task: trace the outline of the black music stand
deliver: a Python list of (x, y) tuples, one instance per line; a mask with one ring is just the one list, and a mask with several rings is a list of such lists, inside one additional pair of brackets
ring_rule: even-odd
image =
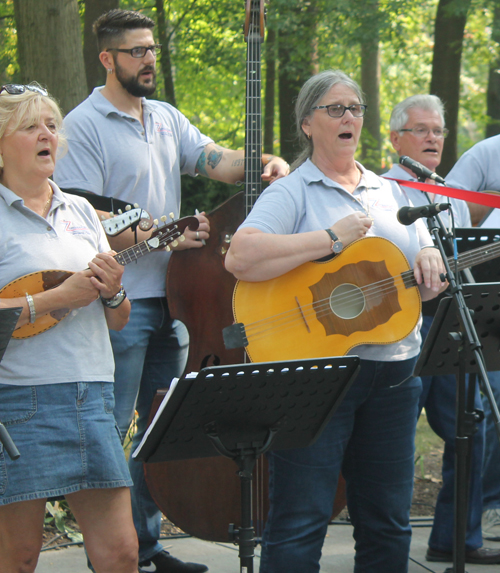
[[(471, 347), (468, 343), (467, 326), (463, 324), (455, 297), (445, 297), (441, 301), (414, 370), (416, 376), (454, 374), (457, 380), (455, 488), (455, 523), (453, 556), (454, 568), (445, 570), (456, 573), (463, 573), (465, 565), (465, 545), (468, 503), (468, 487), (470, 472), (470, 454), (473, 436), (477, 429), (475, 424), (483, 419), (483, 412), (474, 410), (475, 381), (470, 380), (468, 392), (466, 396), (466, 374), (478, 375), (481, 381), (487, 380), (487, 370), (500, 370), (500, 284), (496, 283), (477, 284), (462, 284), (464, 301), (468, 309), (472, 311), (474, 326), (478, 334), (476, 343), (477, 347)], [(499, 415), (489, 384), (484, 382), (482, 389), (488, 395), (492, 408)], [(500, 429), (497, 424), (497, 431), (500, 437)]]
[[(22, 307), (16, 307), (14, 308), (10, 308), (0, 309), (0, 362), (2, 359), (13, 332), (16, 326), (20, 315), (22, 311)], [(18, 459), (20, 454), (4, 425), (0, 422), (0, 440), (9, 456), (13, 460)]]
[(179, 380), (171, 395), (159, 409), (144, 439), (132, 456), (147, 463), (223, 455), (232, 459), (238, 464), (241, 483), (241, 525), (232, 539), (239, 544), (240, 572), (252, 573), (255, 542), (252, 518), (252, 472), (257, 459), (268, 450), (306, 447), (317, 439), (344, 397), (360, 368), (360, 359), (356, 356), (339, 357), (210, 367), (199, 372), (195, 378), (186, 378)]

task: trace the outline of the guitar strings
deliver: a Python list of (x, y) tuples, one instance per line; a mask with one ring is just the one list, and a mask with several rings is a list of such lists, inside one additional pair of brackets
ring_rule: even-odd
[[(355, 291), (338, 295), (334, 295), (298, 308), (294, 308), (272, 316), (256, 321), (245, 326), (246, 335), (249, 342), (254, 342), (269, 334), (270, 331), (282, 331), (312, 316), (319, 318), (332, 314), (331, 301), (335, 304), (336, 308), (341, 308), (354, 303), (359, 303), (365, 300), (369, 302), (374, 297), (380, 297), (391, 291), (398, 292), (403, 285), (407, 288), (417, 286), (412, 270), (407, 270), (396, 277), (392, 277), (361, 287), (357, 286)], [(459, 270), (488, 261), (500, 255), (500, 243), (464, 252), (459, 258)], [(448, 260), (451, 264), (454, 260), (451, 256)], [(301, 309), (304, 319), (300, 313)], [(351, 320), (348, 318), (340, 320)]]

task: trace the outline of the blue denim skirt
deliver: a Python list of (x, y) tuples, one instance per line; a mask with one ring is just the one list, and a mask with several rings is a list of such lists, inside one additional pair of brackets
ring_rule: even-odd
[(132, 482), (121, 444), (120, 436), (113, 414), (114, 403), (113, 383), (85, 382), (32, 386), (17, 386), (0, 384), (0, 419), (21, 454), (17, 460), (12, 461), (0, 442), (0, 505), (73, 493), (85, 489), (129, 487)]

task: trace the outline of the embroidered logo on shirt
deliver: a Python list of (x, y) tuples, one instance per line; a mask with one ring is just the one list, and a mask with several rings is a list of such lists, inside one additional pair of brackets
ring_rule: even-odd
[(91, 235), (90, 231), (87, 227), (74, 225), (71, 221), (69, 221), (63, 220), (64, 226), (64, 231), (72, 234), (73, 235)]
[(156, 132), (162, 135), (166, 135), (172, 137), (173, 135), (171, 129), (167, 126), (163, 126), (161, 122), (155, 122), (155, 128)]

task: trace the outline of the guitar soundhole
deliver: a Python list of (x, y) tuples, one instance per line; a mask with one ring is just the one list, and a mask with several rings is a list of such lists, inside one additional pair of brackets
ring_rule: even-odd
[(331, 311), (340, 318), (345, 319), (353, 319), (359, 316), (365, 309), (365, 298), (361, 289), (355, 285), (347, 283), (335, 288), (332, 292), (329, 299)]

